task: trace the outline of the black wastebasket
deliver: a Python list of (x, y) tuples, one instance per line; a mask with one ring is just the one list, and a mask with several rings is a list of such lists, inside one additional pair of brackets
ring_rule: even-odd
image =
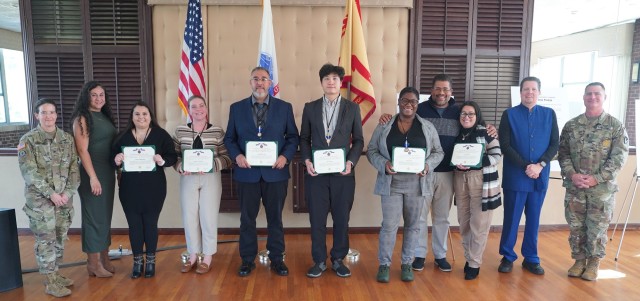
[(0, 274), (0, 292), (6, 291), (21, 287), (23, 286), (19, 246), (18, 242), (17, 227), (15, 209), (0, 208), (0, 267), (2, 267), (2, 271)]

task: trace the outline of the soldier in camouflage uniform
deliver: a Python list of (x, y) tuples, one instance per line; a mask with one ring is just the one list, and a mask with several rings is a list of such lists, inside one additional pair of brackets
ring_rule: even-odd
[(600, 82), (587, 84), (583, 98), (586, 112), (572, 119), (564, 126), (560, 139), (558, 157), (564, 180), (562, 185), (566, 188), (565, 205), (565, 216), (570, 228), (569, 244), (575, 264), (568, 271), (569, 277), (578, 277), (591, 281), (597, 279), (600, 260), (605, 256), (605, 248), (607, 241), (607, 232), (615, 204), (614, 194), (618, 189), (615, 178), (627, 159), (629, 147), (627, 133), (621, 122), (603, 110), (603, 103), (606, 98), (605, 88)]
[(46, 275), (45, 287), (45, 293), (58, 297), (70, 295), (71, 291), (66, 287), (73, 285), (73, 281), (59, 274), (58, 267), (62, 262), (64, 245), (74, 212), (72, 198), (80, 183), (78, 161), (73, 136), (56, 127), (56, 104), (52, 100), (42, 99), (36, 103), (34, 110), (35, 118), (39, 121), (39, 125), (21, 138), (18, 147), (18, 159), (21, 172), (25, 182), (25, 193), (26, 203), (23, 209), (29, 219), (31, 231), (35, 234), (35, 243), (34, 250), (40, 273)]

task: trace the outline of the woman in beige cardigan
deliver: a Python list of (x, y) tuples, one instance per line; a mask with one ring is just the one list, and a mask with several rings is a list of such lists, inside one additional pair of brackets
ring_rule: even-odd
[[(197, 264), (196, 273), (203, 274), (210, 270), (212, 257), (217, 251), (217, 231), (218, 215), (222, 190), (220, 170), (229, 168), (232, 164), (223, 142), (224, 132), (221, 128), (210, 124), (208, 120), (208, 108), (203, 97), (194, 95), (188, 99), (188, 109), (192, 122), (185, 125), (181, 125), (176, 128), (175, 137), (176, 147), (179, 153), (179, 158), (175, 168), (181, 174), (180, 187), (180, 195), (183, 221), (189, 258), (188, 262), (183, 264), (181, 272), (186, 273), (192, 270)], [(183, 151), (191, 149), (211, 149), (214, 154), (213, 170), (209, 172), (190, 172), (184, 170), (182, 158)], [(204, 254), (200, 259), (197, 254)]]

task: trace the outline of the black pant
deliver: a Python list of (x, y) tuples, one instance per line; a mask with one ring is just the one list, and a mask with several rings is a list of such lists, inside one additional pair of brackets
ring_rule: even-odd
[(241, 208), (239, 252), (242, 260), (253, 262), (258, 252), (256, 221), (260, 206), (261, 199), (265, 209), (267, 221), (268, 236), (267, 239), (267, 249), (269, 252), (269, 259), (273, 262), (283, 261), (282, 260), (285, 249), (284, 238), (284, 233), (282, 221), (282, 213), (287, 193), (288, 180), (276, 182), (266, 182), (262, 179), (256, 183), (244, 183), (238, 182), (238, 194)]
[(132, 210), (124, 210), (125, 215), (129, 226), (129, 235), (131, 247), (133, 254), (143, 254), (143, 247), (146, 247), (146, 253), (155, 253), (157, 249), (158, 239), (158, 222), (161, 211), (139, 212)]
[(326, 175), (313, 176), (305, 175), (305, 193), (309, 209), (309, 215), (311, 228), (312, 250), (312, 256), (315, 263), (325, 262), (327, 255), (326, 245), (327, 221), (328, 213), (331, 212), (333, 223), (333, 246), (330, 252), (332, 261), (338, 259), (342, 259), (348, 254), (349, 246), (348, 229), (351, 209), (354, 201), (355, 183), (354, 177), (350, 176)]

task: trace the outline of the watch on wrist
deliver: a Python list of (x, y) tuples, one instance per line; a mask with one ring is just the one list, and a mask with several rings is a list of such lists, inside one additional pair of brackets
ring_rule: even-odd
[(547, 163), (544, 161), (542, 161), (538, 163), (543, 167), (543, 168), (547, 166)]

